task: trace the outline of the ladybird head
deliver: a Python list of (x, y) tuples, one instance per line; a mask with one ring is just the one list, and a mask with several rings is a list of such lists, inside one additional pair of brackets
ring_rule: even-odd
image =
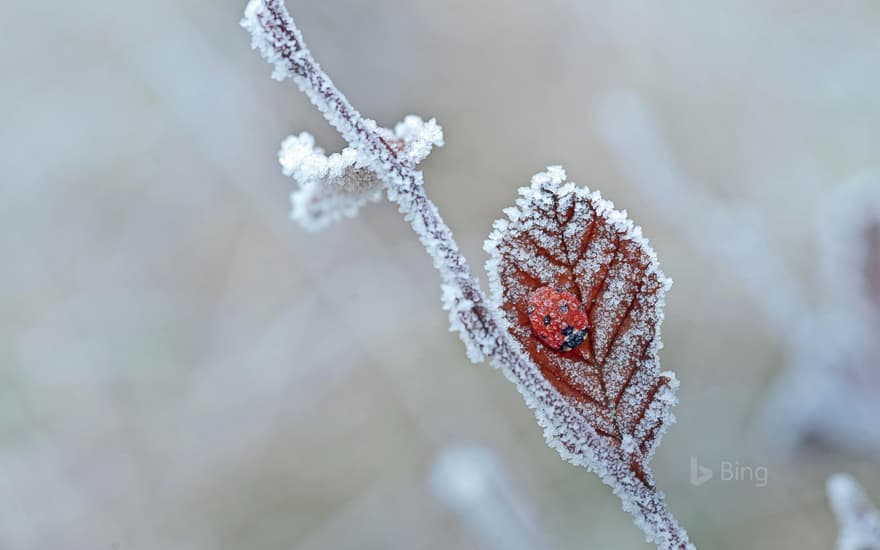
[(556, 350), (567, 351), (575, 349), (582, 344), (588, 332), (588, 318), (582, 303), (574, 294), (558, 287), (542, 286), (533, 291), (528, 298), (528, 311), (530, 323), (534, 332), (544, 345)]

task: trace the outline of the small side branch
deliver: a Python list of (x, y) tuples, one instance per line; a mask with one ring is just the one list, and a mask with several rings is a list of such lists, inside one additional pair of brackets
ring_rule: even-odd
[(422, 173), (414, 168), (407, 158), (400, 158), (399, 151), (387, 138), (388, 132), (383, 130), (373, 121), (362, 116), (336, 88), (306, 48), (301, 35), (282, 2), (275, 0), (254, 0), (248, 5), (242, 25), (252, 33), (254, 47), (260, 49), (266, 59), (275, 64), (274, 79), (291, 77), (347, 142), (369, 160), (371, 168), (386, 186), (389, 198), (396, 202), (431, 256), (443, 279), (444, 305), (450, 312), (450, 320), (467, 346), (469, 358), (476, 362), (493, 353), (499, 344), (500, 331), (475, 278), (438, 211), (424, 193)]

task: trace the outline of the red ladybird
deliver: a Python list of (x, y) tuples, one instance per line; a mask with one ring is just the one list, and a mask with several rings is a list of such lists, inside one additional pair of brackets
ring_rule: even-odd
[(533, 291), (528, 298), (528, 310), (529, 318), (533, 331), (545, 345), (555, 350), (566, 351), (572, 350), (581, 345), (588, 333), (589, 323), (587, 314), (579, 299), (572, 293), (558, 287), (542, 286)]

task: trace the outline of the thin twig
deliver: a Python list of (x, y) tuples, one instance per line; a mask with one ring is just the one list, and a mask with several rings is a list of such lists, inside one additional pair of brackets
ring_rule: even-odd
[(425, 193), (422, 173), (400, 155), (384, 136), (389, 134), (373, 121), (362, 116), (338, 90), (307, 49), (300, 32), (281, 0), (250, 0), (243, 24), (254, 35), (254, 45), (275, 67), (274, 77), (279, 80), (290, 77), (350, 145), (370, 160), (370, 167), (385, 185), (390, 200), (396, 202), (405, 218), (410, 223), (441, 274), (445, 308), (449, 310), (451, 324), (458, 331), (468, 350), (469, 357), (475, 362), (492, 355), (495, 363), (518, 388), (544, 428), (547, 441), (566, 460), (593, 470), (622, 499), (624, 509), (633, 514), (636, 523), (659, 548), (691, 548), (687, 534), (667, 509), (662, 495), (653, 485), (651, 474), (647, 472), (647, 483), (637, 478), (628, 466), (627, 458), (622, 454), (597, 456), (594, 450), (603, 448), (598, 436), (590, 425), (562, 406), (553, 396), (555, 391), (516, 349), (509, 335), (502, 329), (498, 319), (437, 209)]

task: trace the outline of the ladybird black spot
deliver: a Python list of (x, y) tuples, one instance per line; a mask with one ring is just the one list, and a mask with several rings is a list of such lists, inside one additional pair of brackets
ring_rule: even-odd
[(543, 323), (546, 327), (547, 326), (549, 325), (551, 321), (551, 317), (549, 315), (545, 315), (543, 319)]
[(561, 351), (569, 351), (576, 348), (582, 344), (588, 332), (588, 328), (578, 331), (573, 331), (572, 327), (567, 327), (568, 331), (567, 335), (564, 330), (562, 333), (566, 335), (566, 339), (560, 348)]
[(559, 307), (559, 311), (563, 313), (567, 313), (569, 310), (568, 304), (566, 302), (562, 302)]
[(563, 331), (561, 331), (564, 336), (568, 336), (572, 334), (573, 330), (574, 330), (572, 326), (566, 326), (566, 327), (561, 330)]

